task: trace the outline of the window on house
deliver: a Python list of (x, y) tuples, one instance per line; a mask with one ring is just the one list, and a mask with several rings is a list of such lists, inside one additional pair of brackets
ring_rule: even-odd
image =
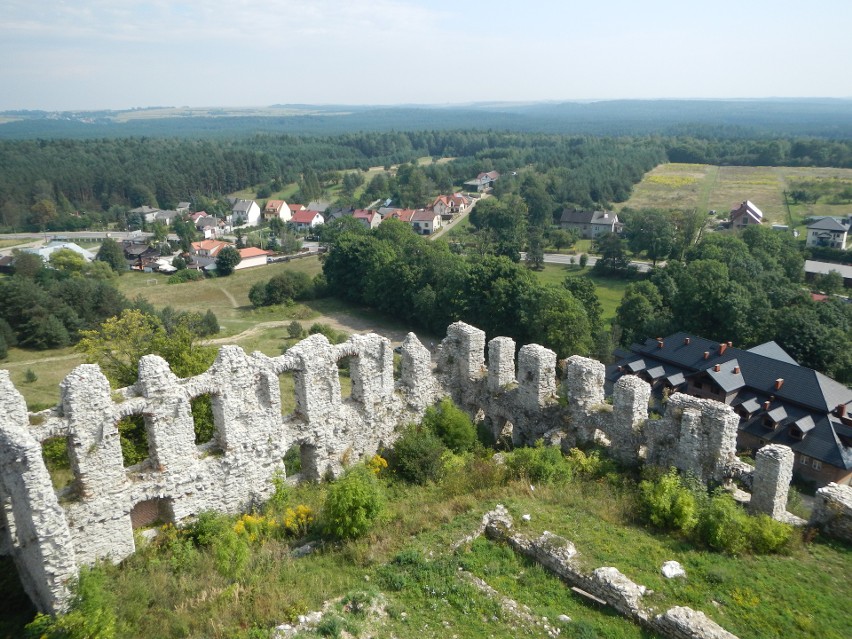
[(821, 461), (816, 459), (815, 458), (812, 462), (812, 468), (815, 470), (821, 470), (822, 466)]
[(808, 465), (810, 463), (810, 459), (807, 455), (802, 455), (800, 459), (800, 464), (804, 465)]

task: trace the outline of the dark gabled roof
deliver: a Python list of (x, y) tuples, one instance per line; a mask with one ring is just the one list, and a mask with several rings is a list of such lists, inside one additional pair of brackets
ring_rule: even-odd
[[(652, 358), (661, 362), (673, 364), (690, 373), (712, 370), (715, 364), (719, 364), (723, 370), (732, 369), (734, 359), (739, 364), (744, 386), (759, 394), (773, 395), (780, 400), (797, 403), (820, 412), (827, 413), (838, 405), (852, 403), (852, 390), (817, 372), (782, 359), (778, 359), (750, 350), (727, 347), (720, 354), (720, 343), (680, 332), (662, 339), (662, 348), (655, 339), (650, 339), (636, 351), (635, 359), (645, 359)], [(775, 387), (778, 379), (783, 380), (780, 388)], [(708, 358), (704, 360), (704, 352), (709, 352)], [(689, 344), (684, 342), (689, 337)]]
[(742, 370), (737, 359), (733, 359), (719, 365), (719, 371), (714, 370), (716, 365), (711, 366), (709, 370), (705, 372), (727, 393), (737, 390), (745, 386), (744, 378), (742, 374)]
[(752, 353), (780, 361), (782, 361), (799, 366), (798, 362), (774, 341), (769, 341), (748, 349), (748, 352)]
[(559, 222), (567, 223), (586, 224), (590, 224), (594, 216), (595, 212), (591, 211), (586, 211), (571, 209), (564, 209)]
[[(786, 421), (772, 430), (763, 425), (763, 415), (759, 414), (740, 426), (740, 432), (746, 432), (770, 443), (787, 445), (795, 452), (810, 457), (839, 468), (847, 470), (852, 469), (852, 449), (843, 446), (838, 437), (838, 431), (849, 428), (831, 416), (818, 416), (808, 415), (794, 409), (790, 410), (795, 414)], [(806, 417), (810, 417), (813, 425), (807, 431), (798, 424)], [(792, 428), (786, 427), (794, 423), (804, 436), (800, 438), (791, 434)], [(806, 419), (803, 424), (807, 427), (809, 424)]]
[(822, 230), (836, 232), (844, 232), (849, 230), (848, 227), (842, 224), (832, 217), (824, 217), (807, 226), (807, 230)]

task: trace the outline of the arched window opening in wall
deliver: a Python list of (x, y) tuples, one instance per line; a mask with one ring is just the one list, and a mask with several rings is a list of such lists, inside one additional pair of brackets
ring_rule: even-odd
[(316, 477), (317, 464), (318, 464), (316, 447), (308, 444), (295, 444), (287, 450), (283, 459), (286, 477), (291, 477), (297, 474), (303, 474), (307, 473), (307, 478)]
[(130, 513), (132, 526), (135, 529), (157, 524), (174, 523), (173, 502), (172, 498), (154, 498), (142, 501), (133, 506)]
[(351, 371), (352, 361), (355, 356), (345, 356), (337, 361), (341, 393), (341, 398), (346, 399), (350, 398), (352, 394), (352, 376)]
[(216, 439), (217, 431), (214, 416), (214, 402), (218, 400), (212, 393), (206, 393), (193, 398), (190, 402), (196, 445), (203, 445), (212, 442)]
[(75, 477), (71, 465), (69, 450), (69, 442), (67, 436), (57, 436), (45, 439), (42, 443), (42, 457), (50, 475), (54, 489), (59, 493), (73, 493), (75, 484)]
[(281, 405), (281, 416), (289, 416), (296, 412), (295, 371), (286, 371), (278, 375), (278, 379)]
[(150, 457), (148, 442), (148, 434), (144, 414), (134, 414), (120, 420), (116, 425), (119, 432), (123, 463), (125, 468), (139, 464)]

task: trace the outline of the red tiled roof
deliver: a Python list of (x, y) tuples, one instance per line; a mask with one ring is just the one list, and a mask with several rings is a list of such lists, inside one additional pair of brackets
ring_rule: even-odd
[(264, 207), (264, 211), (278, 212), (282, 209), (285, 202), (282, 200), (269, 200)]
[(240, 256), (243, 259), (265, 255), (274, 255), (272, 252), (255, 247), (247, 247), (239, 250)]
[(293, 212), (297, 212), (299, 211), (306, 210), (305, 209), (304, 205), (300, 204), (288, 204), (289, 209)]
[(309, 224), (313, 222), (315, 216), (319, 214), (319, 212), (314, 210), (304, 210), (302, 211), (297, 211), (293, 213), (292, 222), (297, 223)]

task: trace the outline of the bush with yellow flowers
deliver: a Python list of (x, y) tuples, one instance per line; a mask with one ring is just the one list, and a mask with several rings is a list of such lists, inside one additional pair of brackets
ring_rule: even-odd
[(315, 513), (308, 505), (300, 504), (294, 509), (288, 507), (285, 512), (282, 523), (285, 531), (289, 534), (299, 537), (306, 536), (315, 519)]
[(233, 529), (237, 535), (246, 539), (251, 543), (260, 542), (262, 543), (268, 539), (274, 536), (279, 529), (280, 525), (273, 517), (257, 514), (244, 514), (235, 523)]

